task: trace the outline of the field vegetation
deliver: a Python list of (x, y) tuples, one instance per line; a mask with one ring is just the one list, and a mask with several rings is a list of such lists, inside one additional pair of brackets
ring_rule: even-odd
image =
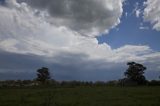
[(53, 87), (48, 87), (50, 88), (45, 87), (19, 88), (9, 88), (5, 89), (1, 88), (0, 91), (0, 106), (160, 106), (160, 87), (156, 86), (152, 86), (148, 87), (144, 86), (138, 87), (120, 87), (98, 86), (94, 86), (90, 87), (90, 86), (80, 86), (78, 87), (57, 87), (59, 88)]

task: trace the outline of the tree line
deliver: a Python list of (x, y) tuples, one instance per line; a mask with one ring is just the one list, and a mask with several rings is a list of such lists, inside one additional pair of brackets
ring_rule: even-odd
[(124, 72), (124, 78), (118, 80), (108, 81), (107, 82), (101, 81), (91, 82), (93, 81), (86, 82), (88, 81), (57, 81), (51, 78), (50, 73), (48, 68), (44, 67), (41, 68), (37, 70), (37, 77), (33, 80), (12, 80), (0, 81), (0, 87), (6, 87), (11, 86), (11, 87), (15, 86), (19, 87), (26, 86), (49, 86), (62, 87), (60, 86), (66, 87), (83, 86), (130, 86), (147, 85), (152, 85), (150, 86), (156, 85), (154, 86), (160, 85), (160, 80), (153, 80), (149, 81), (145, 78), (144, 74), (146, 69), (147, 69), (144, 65), (134, 62), (128, 62), (127, 65), (128, 65), (128, 69)]

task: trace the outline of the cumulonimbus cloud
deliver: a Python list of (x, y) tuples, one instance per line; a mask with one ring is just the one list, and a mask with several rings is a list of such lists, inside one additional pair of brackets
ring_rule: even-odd
[(122, 8), (123, 0), (17, 0), (20, 2), (24, 2), (28, 3), (31, 7), (37, 8), (39, 9), (48, 11), (49, 15), (51, 16), (50, 18), (50, 22), (58, 26), (65, 26), (85, 36), (96, 37), (94, 36), (99, 36), (101, 33), (106, 32), (107, 32), (112, 28), (116, 27), (120, 22), (120, 20), (123, 10)]
[[(6, 64), (0, 64), (0, 71), (4, 68), (11, 69), (13, 66), (18, 68), (35, 67), (44, 64), (52, 67), (59, 76), (69, 76), (74, 78), (79, 76), (79, 79), (85, 78), (92, 78), (92, 76), (88, 77), (85, 73), (94, 73), (94, 78), (96, 78), (97, 69), (100, 72), (106, 72), (106, 70), (110, 70), (111, 68), (118, 67), (119, 70), (120, 64), (125, 63), (128, 61), (138, 61), (143, 63), (146, 61), (152, 63), (153, 59), (156, 63), (160, 57), (160, 53), (153, 51), (150, 47), (146, 46), (127, 45), (116, 49), (112, 49), (107, 43), (99, 44), (98, 41), (93, 34), (87, 34), (92, 32), (91, 30), (94, 26), (97, 30), (98, 27), (98, 33), (101, 33), (102, 30), (108, 30), (113, 27), (117, 25), (122, 12), (121, 8), (122, 2), (119, 0), (102, 0), (103, 2), (98, 2), (95, 0), (91, 1), (88, 0), (81, 2), (87, 5), (85, 8), (95, 7), (93, 5), (102, 5), (102, 7), (97, 8), (99, 12), (96, 16), (97, 18), (90, 16), (83, 16), (83, 11), (86, 11), (79, 6), (78, 5), (76, 12), (73, 12), (73, 17), (70, 12), (69, 16), (66, 16), (65, 9), (57, 7), (57, 13), (54, 13), (52, 6), (53, 0), (46, 0), (44, 6), (41, 3), (45, 2), (42, 0), (31, 0), (33, 1), (28, 0), (27, 4), (24, 2), (19, 3), (14, 0), (6, 0), (6, 4), (0, 7), (0, 44), (0, 51), (6, 51), (0, 54), (8, 54), (6, 58), (3, 58), (0, 56), (9, 66), (6, 67)], [(90, 22), (89, 18), (98, 22), (103, 19), (104, 23), (99, 22), (97, 25)], [(60, 6), (60, 7), (65, 5), (61, 2), (65, 0), (58, 0), (56, 5)], [(66, 3), (68, 1), (75, 4), (81, 1), (75, 0), (66, 0)], [(20, 67), (18, 62), (22, 59), (26, 62), (23, 64)], [(15, 55), (18, 60), (16, 67), (16, 62), (9, 60), (11, 59), (15, 59)], [(88, 12), (84, 14), (86, 15), (91, 14), (92, 10), (88, 8)], [(22, 58), (21, 59), (17, 57), (18, 53)], [(82, 14), (83, 19), (78, 19)], [(110, 19), (112, 20), (110, 24), (107, 23)], [(34, 65), (36, 61), (39, 61), (34, 67)], [(76, 7), (72, 8), (69, 6), (70, 9), (75, 9)], [(11, 55), (10, 59), (8, 59), (9, 55)], [(85, 33), (89, 36), (84, 36)], [(0, 63), (3, 62), (0, 58)], [(113, 7), (114, 4), (117, 7)], [(102, 14), (107, 13), (103, 16)], [(102, 11), (102, 10), (103, 8), (106, 8)], [(94, 8), (93, 10), (97, 12)], [(111, 11), (108, 13), (109, 9)], [(94, 3), (99, 3), (101, 4), (97, 4)], [(106, 17), (106, 20), (103, 18)], [(85, 25), (86, 22), (87, 28)], [(105, 3), (103, 6), (104, 1)], [(55, 18), (58, 17), (58, 19)]]
[[(1, 40), (0, 45), (1, 49), (11, 52), (26, 53), (34, 53), (32, 54), (51, 56), (57, 53), (58, 52), (68, 51), (74, 53), (84, 53), (88, 55), (92, 58), (100, 58), (103, 56), (108, 56), (108, 55), (112, 56), (112, 52), (111, 47), (107, 44), (106, 43), (102, 44), (98, 44), (98, 42), (96, 38), (92, 38), (85, 36), (84, 36), (77, 31), (71, 29), (67, 26), (65, 26), (60, 22), (61, 25), (59, 26), (49, 23), (46, 19), (46, 14), (48, 14), (44, 11), (40, 11), (37, 15), (37, 10), (35, 10), (31, 8), (25, 3), (18, 3), (14, 0), (6, 0), (6, 6), (2, 6), (0, 7), (0, 11), (2, 15), (0, 17), (1, 20), (0, 25), (1, 37), (0, 35)], [(73, 24), (77, 24), (79, 23), (75, 23)]]

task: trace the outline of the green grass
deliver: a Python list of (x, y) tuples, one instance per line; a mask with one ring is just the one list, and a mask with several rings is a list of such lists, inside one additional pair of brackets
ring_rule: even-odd
[(160, 106), (160, 87), (76, 87), (74, 88), (23, 88), (15, 89), (17, 88), (11, 89), (0, 89), (0, 106)]

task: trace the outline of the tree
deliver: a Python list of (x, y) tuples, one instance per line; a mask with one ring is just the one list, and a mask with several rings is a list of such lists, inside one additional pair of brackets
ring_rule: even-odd
[(50, 78), (50, 76), (49, 69), (45, 67), (41, 67), (43, 68), (37, 70), (37, 76), (36, 80), (41, 82), (42, 84), (46, 83), (46, 80), (47, 82)]
[(147, 83), (146, 82), (145, 76), (143, 75), (145, 70), (148, 69), (146, 67), (141, 64), (134, 62), (129, 62), (126, 64), (130, 67), (125, 71), (127, 72), (124, 73), (128, 80), (133, 81), (131, 82), (135, 82), (139, 85)]

